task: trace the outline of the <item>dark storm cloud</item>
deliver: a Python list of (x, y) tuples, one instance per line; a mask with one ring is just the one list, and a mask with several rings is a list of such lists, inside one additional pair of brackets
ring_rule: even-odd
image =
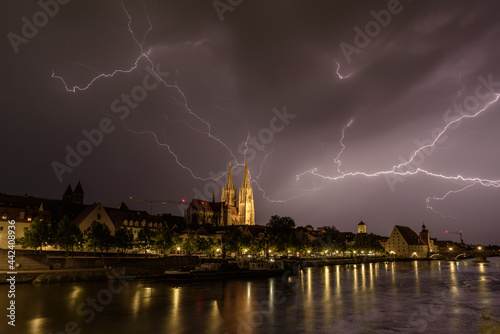
[[(296, 175), (316, 167), (323, 175), (338, 176), (334, 160), (342, 148), (339, 142), (342, 129), (352, 118), (355, 122), (346, 130), (341, 170), (371, 172), (386, 170), (408, 158), (421, 142), (431, 139), (433, 130), (445, 126), (446, 111), (454, 101), (461, 104), (466, 96), (473, 95), (480, 76), (500, 81), (498, 69), (500, 26), (496, 17), (500, 5), (493, 1), (400, 1), (398, 13), (364, 46), (347, 58), (339, 45), (346, 43), (355, 47), (356, 27), (363, 31), (376, 13), (387, 9), (393, 1), (244, 1), (220, 18), (211, 1), (127, 1), (123, 3), (132, 18), (131, 27), (146, 52), (150, 49), (150, 60), (168, 75), (166, 82), (180, 86), (191, 111), (210, 124), (212, 139), (207, 135), (208, 125), (185, 110), (183, 96), (174, 88), (156, 87), (121, 121), (110, 105), (142, 84), (149, 64), (143, 58), (132, 73), (99, 79), (87, 91), (66, 92), (61, 81), (51, 77), (52, 70), (70, 85), (86, 85), (96, 74), (131, 68), (141, 52), (128, 30), (128, 18), (119, 1), (72, 1), (64, 5), (16, 54), (6, 35), (10, 32), (21, 34), (22, 17), (31, 18), (40, 8), (36, 2), (14, 2), (3, 13), (3, 83), (1, 88), (3, 164), (0, 191), (58, 197), (69, 183), (82, 179), (88, 201), (114, 205), (130, 196), (164, 199), (190, 198), (211, 191), (212, 184), (194, 179), (161, 144), (168, 144), (181, 164), (203, 178), (225, 171), (232, 156), (225, 144), (242, 163), (242, 146), (248, 135), (255, 137), (277, 116), (273, 108), (296, 116), (265, 145), (265, 152), (251, 145), (250, 171), (269, 199), (280, 200), (300, 196), (285, 203), (270, 203), (254, 183), (258, 224), (264, 224), (272, 214), (289, 215), (300, 224), (335, 225), (342, 230), (353, 230), (360, 217), (368, 223), (368, 229), (388, 236), (394, 224), (409, 225), (416, 230), (423, 219), (438, 237), (444, 229), (462, 229), (477, 242), (498, 243), (498, 238), (485, 231), (498, 221), (498, 191), (477, 185), (464, 192), (433, 203), (435, 209), (460, 218), (444, 218), (426, 208), (425, 198), (441, 196), (465, 186), (420, 175), (405, 178), (391, 189), (386, 178), (353, 177), (330, 182), (308, 174), (296, 182)], [(447, 140), (423, 160), (421, 167), (447, 175), (498, 178), (498, 105), (477, 119), (464, 121), (459, 128), (447, 133)], [(103, 118), (111, 119), (115, 127), (71, 173), (65, 173), (60, 184), (51, 166), (54, 161), (64, 163), (67, 145), (74, 147), (84, 138), (82, 130), (96, 129)], [(156, 136), (128, 132), (126, 128), (136, 131), (152, 131)], [(178, 214), (177, 208), (155, 207)], [(152, 29), (148, 32), (149, 23), (145, 12), (149, 13)], [(241, 182), (241, 175), (235, 175), (235, 183)], [(264, 164), (265, 154), (273, 151)], [(456, 94), (465, 85), (462, 95)]]

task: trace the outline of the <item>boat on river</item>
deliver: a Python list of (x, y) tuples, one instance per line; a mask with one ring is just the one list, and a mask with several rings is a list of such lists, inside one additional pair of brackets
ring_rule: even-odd
[(164, 275), (158, 278), (160, 280), (179, 281), (210, 280), (238, 278), (250, 278), (267, 277), (280, 276), (286, 273), (285, 265), (283, 261), (277, 261), (271, 260), (269, 261), (237, 261), (217, 263), (205, 263), (198, 266), (191, 270), (178, 270), (174, 271), (170, 270), (165, 271)]

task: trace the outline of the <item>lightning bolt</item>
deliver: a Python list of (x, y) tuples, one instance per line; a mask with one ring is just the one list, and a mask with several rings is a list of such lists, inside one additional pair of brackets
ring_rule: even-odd
[(275, 152), (275, 145), (273, 142), (273, 147), (272, 151), (268, 153), (264, 150), (265, 155), (260, 165), (259, 171), (259, 175), (255, 178), (258, 179), (259, 179), (262, 174), (262, 170), (264, 165), (269, 157)]
[[(136, 38), (135, 34), (131, 28), (132, 18), (125, 6), (123, 2), (120, 3), (128, 19), (128, 29), (131, 36), (134, 41), (138, 46), (140, 50), (140, 54), (139, 55), (134, 62), (134, 65), (127, 69), (117, 69), (109, 73), (102, 73), (98, 75), (92, 79), (86, 84), (81, 86), (75, 85), (70, 88), (70, 86), (65, 80), (65, 79), (58, 75), (56, 75), (54, 69), (52, 72), (52, 77), (60, 80), (63, 84), (66, 90), (66, 91), (74, 93), (77, 91), (84, 91), (91, 87), (94, 83), (100, 79), (105, 78), (111, 78), (118, 74), (128, 74), (136, 70), (141, 59), (146, 59), (154, 66), (152, 62), (149, 57), (151, 50), (145, 51), (143, 45), (146, 38), (152, 27), (148, 12), (146, 10), (144, 3), (143, 3), (145, 12), (149, 26), (143, 37), (142, 41), (140, 43)], [(86, 66), (82, 64), (78, 65)]]
[[(439, 132), (435, 139), (429, 144), (421, 146), (411, 154), (408, 160), (392, 167), (391, 169), (369, 173), (358, 171), (345, 173), (340, 170), (341, 161), (340, 156), (343, 152), (345, 148), (343, 141), (345, 137), (345, 131), (347, 127), (351, 125), (352, 121), (343, 128), (340, 143), (342, 148), (335, 160), (340, 175), (336, 176), (328, 176), (320, 174), (316, 167), (296, 175), (297, 181), (305, 175), (309, 174), (330, 181), (337, 181), (349, 177), (355, 177), (359, 176), (368, 177), (377, 177), (387, 175), (392, 175), (404, 177), (420, 174), (451, 181), (461, 182), (467, 184), (464, 188), (446, 193), (442, 198), (426, 198), (427, 208), (437, 213), (430, 204), (430, 200), (443, 200), (450, 195), (464, 191), (477, 183), (483, 186), (500, 188), (500, 180), (491, 179), (476, 177), (465, 177), (461, 175), (446, 175), (429, 171), (419, 167), (412, 171), (402, 171), (401, 169), (411, 164), (419, 153), (436, 145), (437, 142), (451, 126), (465, 119), (476, 118), (499, 100), (500, 94), (494, 94), (495, 98), (489, 102), (482, 108), (478, 111), (472, 114), (466, 114), (447, 123)], [(465, 88), (462, 84), (462, 89), (456, 94), (460, 96)]]
[(351, 73), (346, 76), (341, 75), (339, 71), (340, 71), (340, 63), (338, 61), (334, 60), (336, 62), (337, 66), (336, 73), (340, 80), (346, 79), (350, 77), (353, 74)]
[[(88, 89), (97, 81), (104, 78), (111, 78), (118, 74), (128, 74), (137, 69), (141, 60), (147, 61), (150, 65), (152, 71), (165, 88), (175, 90), (180, 98), (177, 102), (187, 113), (205, 126), (207, 130), (201, 130), (196, 128), (187, 122), (182, 120), (172, 121), (165, 116), (166, 121), (173, 123), (182, 122), (192, 130), (205, 135), (212, 140), (221, 145), (228, 151), (235, 163), (235, 167), (242, 166), (245, 164), (239, 162), (236, 156), (227, 144), (213, 134), (211, 125), (192, 110), (189, 105), (186, 95), (178, 83), (178, 74), (173, 84), (168, 83), (156, 72), (154, 64), (150, 57), (151, 53), (151, 49), (145, 50), (144, 45), (146, 38), (153, 28), (149, 14), (144, 3), (143, 2), (144, 11), (148, 24), (147, 29), (140, 40), (132, 28), (133, 19), (123, 2), (121, 2), (121, 6), (128, 20), (127, 26), (131, 37), (139, 50), (139, 54), (130, 68), (124, 69), (117, 69), (107, 73), (101, 73), (96, 76), (87, 83), (82, 85), (69, 85), (64, 78), (52, 72), (52, 77), (61, 81), (65, 87), (66, 91), (74, 93), (78, 91), (84, 91)], [(200, 181), (217, 180), (228, 173), (223, 171), (218, 177), (202, 177), (195, 174), (192, 169), (182, 163), (179, 157), (167, 143), (161, 143), (156, 135), (153, 131), (145, 130), (137, 131), (129, 128), (122, 122), (125, 129), (129, 132), (136, 135), (143, 135), (148, 134), (152, 136), (156, 144), (160, 146), (165, 147), (174, 158), (177, 164), (183, 169), (187, 170), (192, 177)], [(209, 40), (207, 39), (202, 39), (201, 41), (190, 43), (196, 47)], [(80, 66), (90, 67), (91, 66), (79, 63)]]
[(342, 135), (340, 141), (341, 149), (337, 156), (334, 160), (334, 163), (337, 164), (337, 170), (339, 174), (342, 174), (340, 167), (342, 164), (340, 157), (345, 149), (346, 147), (343, 142), (343, 141), (345, 137), (345, 131), (353, 122), (352, 118), (349, 123), (342, 129)]
[(444, 196), (440, 197), (428, 197), (426, 200), (426, 208), (440, 215), (444, 218), (453, 218), (455, 219), (459, 217), (459, 215), (454, 216), (450, 215), (446, 215), (443, 213), (434, 209), (431, 204), (430, 202), (434, 200), (435, 201), (442, 201), (446, 199), (449, 195), (459, 193), (477, 184), (476, 182), (469, 184), (462, 188), (457, 190), (448, 191)]
[(448, 122), (445, 127), (441, 130), (433, 141), (429, 144), (422, 146), (416, 150), (414, 152), (411, 156), (409, 160), (398, 165), (393, 167), (393, 171), (394, 171), (413, 162), (413, 161), (418, 154), (424, 150), (432, 147), (436, 145), (436, 143), (451, 126), (457, 123), (462, 121), (463, 119), (474, 118), (478, 116), (483, 112), (488, 109), (488, 107), (497, 102), (500, 97), (500, 94), (495, 94), (496, 98), (489, 102), (481, 109), (475, 113), (471, 114), (465, 114), (461, 116), (452, 121)]
[(268, 196), (266, 191), (261, 187), (257, 181), (258, 180), (252, 180), (251, 183), (254, 183), (257, 187), (258, 190), (262, 192), (262, 196), (268, 201), (272, 203), (285, 203), (289, 201), (293, 200), (306, 195), (314, 191), (316, 191), (320, 189), (320, 187), (316, 187), (311, 189), (304, 189), (303, 192), (297, 195), (292, 196), (285, 199), (272, 199)]

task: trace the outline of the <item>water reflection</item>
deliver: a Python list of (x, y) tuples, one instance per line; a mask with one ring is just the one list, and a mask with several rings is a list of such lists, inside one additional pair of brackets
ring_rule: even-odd
[[(483, 328), (493, 328), (500, 317), (500, 264), (477, 264), (465, 261), (459, 262), (434, 261), (430, 262), (412, 262), (342, 265), (320, 268), (306, 268), (295, 277), (178, 284), (163, 282), (130, 282), (121, 293), (114, 294), (112, 302), (104, 306), (102, 312), (96, 312), (95, 319), (89, 323), (77, 311), (77, 307), (88, 298), (95, 298), (101, 290), (107, 287), (106, 282), (45, 286), (23, 285), (16, 297), (18, 308), (16, 329), (21, 333), (62, 332), (67, 321), (74, 321), (84, 333), (125, 333), (136, 332), (159, 333), (287, 333), (368, 332), (383, 328), (399, 332), (418, 332), (424, 324), (427, 330), (458, 333), (477, 332)], [(1, 333), (8, 332), (4, 322), (0, 327)], [(0, 294), (6, 293), (6, 286), (0, 286)]]

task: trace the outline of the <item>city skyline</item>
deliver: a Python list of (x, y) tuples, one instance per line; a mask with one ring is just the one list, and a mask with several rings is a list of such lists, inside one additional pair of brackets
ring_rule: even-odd
[[(434, 238), (458, 240), (444, 231), (462, 231), (466, 244), (498, 244), (500, 232), (498, 153), (500, 74), (496, 65), (500, 26), (495, 17), (499, 3), (399, 1), (308, 3), (246, 2), (230, 5), (223, 1), (189, 3), (116, 1), (84, 3), (57, 1), (12, 4), (8, 16), (4, 12), (3, 66), (5, 75), (0, 96), (5, 125), (1, 133), (4, 162), (0, 192), (58, 198), (67, 186), (82, 181), (87, 203), (100, 202), (109, 207), (131, 198), (173, 201), (199, 199), (219, 198), (227, 177), (227, 166), (231, 162), (236, 183), (242, 180), (244, 165), (248, 161), (257, 224), (265, 224), (272, 215), (291, 216), (298, 225), (333, 226), (346, 231), (363, 219), (369, 226), (369, 232), (388, 236), (394, 224), (418, 228), (424, 221)], [(134, 203), (134, 209), (183, 215), (179, 206)]]

